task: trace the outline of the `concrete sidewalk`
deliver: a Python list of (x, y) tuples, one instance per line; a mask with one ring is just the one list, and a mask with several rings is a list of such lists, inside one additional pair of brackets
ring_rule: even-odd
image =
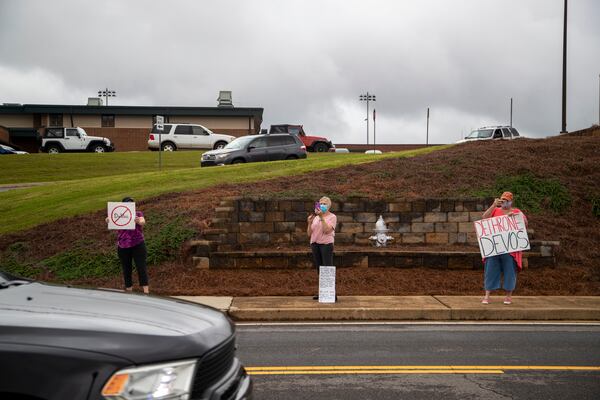
[(513, 304), (503, 305), (503, 297), (492, 296), (490, 304), (486, 305), (481, 304), (481, 296), (340, 296), (335, 304), (323, 304), (309, 297), (223, 297), (177, 296), (177, 298), (208, 305), (226, 312), (233, 320), (240, 321), (405, 321), (423, 320), (428, 321), (490, 321), (513, 320), (556, 321), (600, 321), (600, 296), (513, 296)]

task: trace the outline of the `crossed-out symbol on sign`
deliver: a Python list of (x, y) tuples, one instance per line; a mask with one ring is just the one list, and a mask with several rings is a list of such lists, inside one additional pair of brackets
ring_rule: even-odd
[(111, 215), (111, 219), (114, 224), (118, 226), (125, 226), (131, 222), (132, 218), (132, 213), (130, 209), (124, 206), (117, 206), (112, 210)]

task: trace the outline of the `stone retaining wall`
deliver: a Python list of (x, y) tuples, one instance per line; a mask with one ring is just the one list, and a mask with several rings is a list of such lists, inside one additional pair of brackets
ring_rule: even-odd
[[(477, 245), (477, 240), (472, 221), (480, 220), (483, 212), (494, 199), (481, 199), (441, 200), (435, 199), (411, 201), (396, 200), (387, 202), (364, 199), (348, 199), (333, 202), (331, 210), (339, 218), (336, 230), (336, 244), (351, 245), (367, 245), (380, 215), (384, 218), (391, 235), (395, 239), (391, 247), (403, 244), (468, 244)], [(217, 218), (213, 219), (212, 230), (206, 232), (210, 240), (216, 240), (220, 242), (219, 250), (235, 250), (277, 244), (306, 244), (307, 217), (313, 210), (315, 200), (279, 200), (237, 199), (226, 202), (216, 209)]]

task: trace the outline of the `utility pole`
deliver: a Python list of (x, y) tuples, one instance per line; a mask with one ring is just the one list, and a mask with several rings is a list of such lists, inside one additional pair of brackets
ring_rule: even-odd
[(510, 101), (510, 127), (514, 126), (513, 125), (512, 120), (513, 122), (513, 99), (511, 96)]
[(377, 110), (373, 109), (373, 122), (374, 136), (373, 147), (374, 153), (375, 155), (376, 145), (376, 111)]
[(562, 86), (562, 117), (561, 134), (567, 133), (566, 124), (566, 116), (567, 110), (566, 105), (567, 83), (567, 18), (568, 0), (564, 0), (564, 15), (563, 38), (563, 63)]
[(429, 124), (430, 110), (428, 106), (427, 111), (427, 116), (426, 133), (426, 146), (428, 146), (428, 140)]
[(366, 117), (367, 125), (367, 146), (369, 143), (369, 101), (376, 101), (376, 96), (371, 94), (370, 95), (368, 91), (366, 94), (362, 95), (359, 96), (359, 100), (362, 101), (366, 101), (367, 109), (367, 119)]

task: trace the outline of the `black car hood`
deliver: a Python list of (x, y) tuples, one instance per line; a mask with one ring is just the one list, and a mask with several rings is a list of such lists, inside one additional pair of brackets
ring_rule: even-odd
[(108, 354), (129, 360), (134, 363), (146, 363), (157, 361), (199, 357), (211, 348), (221, 343), (233, 335), (233, 325), (223, 313), (209, 307), (178, 300), (110, 291), (75, 288), (36, 283), (0, 289), (0, 342), (52, 346)]

